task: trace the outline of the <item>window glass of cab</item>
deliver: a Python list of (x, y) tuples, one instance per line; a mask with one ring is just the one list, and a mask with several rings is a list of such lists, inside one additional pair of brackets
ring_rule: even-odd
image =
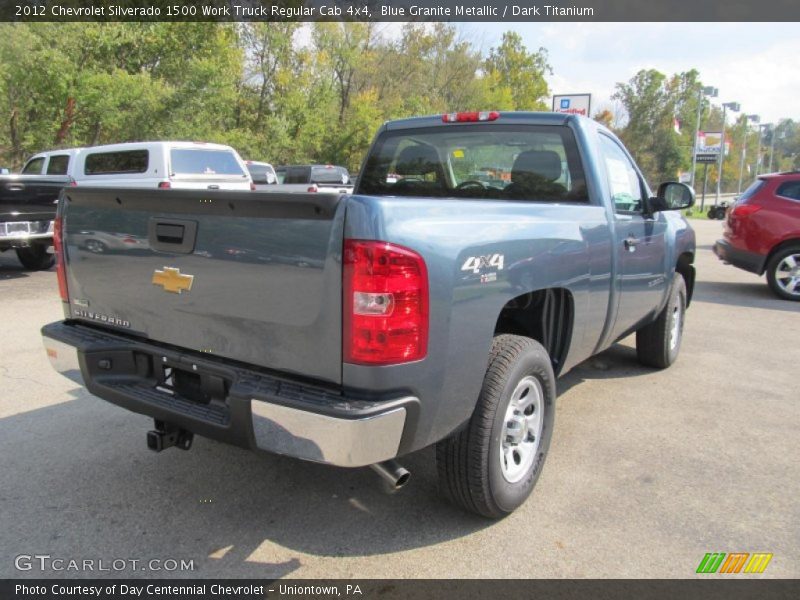
[(22, 174), (42, 174), (45, 158), (43, 157), (37, 157), (29, 160), (22, 170)]
[(600, 137), (600, 147), (605, 168), (607, 173), (609, 186), (614, 206), (616, 212), (641, 212), (643, 205), (643, 198), (642, 185), (637, 172), (632, 162), (615, 141), (601, 133)]
[(70, 155), (51, 155), (47, 168), (47, 175), (66, 175), (68, 172), (68, 168), (70, 159)]
[(381, 134), (358, 180), (359, 193), (393, 196), (443, 197), (518, 200), (548, 202), (588, 202), (588, 196), (584, 174), (573, 132), (569, 127), (545, 125), (507, 125), (494, 123), (463, 125), (449, 125), (388, 131)]

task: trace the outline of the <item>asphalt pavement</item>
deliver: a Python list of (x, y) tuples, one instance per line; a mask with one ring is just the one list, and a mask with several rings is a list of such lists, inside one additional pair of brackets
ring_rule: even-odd
[[(0, 577), (379, 577), (384, 578), (433, 577), (692, 577), (706, 552), (770, 552), (774, 557), (761, 577), (800, 577), (800, 385), (800, 304), (775, 299), (763, 279), (718, 262), (710, 247), (721, 231), (720, 222), (698, 220), (697, 287), (688, 313), (681, 355), (672, 369), (657, 371), (638, 366), (631, 337), (561, 377), (554, 435), (547, 464), (532, 497), (516, 513), (497, 523), (459, 512), (438, 497), (433, 450), (419, 451), (402, 461), (412, 473), (411, 483), (396, 495), (385, 495), (370, 469), (344, 470), (250, 452), (197, 437), (190, 453), (176, 450), (155, 454), (147, 450), (144, 437), (152, 421), (95, 398), (51, 370), (40, 341), (39, 327), (62, 317), (54, 272), (24, 273), (11, 252), (0, 257)], [(48, 554), (50, 559), (25, 559)]]

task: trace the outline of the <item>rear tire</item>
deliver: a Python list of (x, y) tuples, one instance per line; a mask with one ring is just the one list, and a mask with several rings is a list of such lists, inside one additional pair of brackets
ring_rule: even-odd
[(668, 302), (655, 321), (639, 329), (636, 333), (636, 348), (639, 361), (644, 365), (661, 369), (669, 367), (677, 358), (680, 348), (686, 308), (686, 286), (682, 275), (676, 272), (673, 281)]
[(800, 301), (800, 246), (790, 246), (778, 252), (769, 259), (766, 270), (768, 285), (777, 296), (785, 300)]
[(33, 271), (46, 270), (52, 267), (55, 261), (55, 255), (47, 253), (47, 247), (42, 245), (36, 245), (31, 247), (21, 248), (17, 248), (16, 252), (18, 259), (25, 269)]
[(510, 514), (528, 498), (543, 468), (553, 430), (556, 387), (551, 361), (545, 349), (536, 341), (522, 336), (501, 335), (494, 338), (482, 389), (474, 413), (465, 428), (438, 443), (436, 452), (440, 489), (446, 497), (466, 510), (488, 518), (498, 519)]

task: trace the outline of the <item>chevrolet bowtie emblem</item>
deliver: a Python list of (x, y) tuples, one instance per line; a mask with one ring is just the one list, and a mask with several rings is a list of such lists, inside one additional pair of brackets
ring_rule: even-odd
[(165, 291), (180, 294), (185, 290), (189, 291), (192, 287), (194, 276), (190, 275), (181, 274), (179, 269), (164, 266), (163, 270), (155, 270), (154, 274), (152, 278), (152, 284), (162, 286)]

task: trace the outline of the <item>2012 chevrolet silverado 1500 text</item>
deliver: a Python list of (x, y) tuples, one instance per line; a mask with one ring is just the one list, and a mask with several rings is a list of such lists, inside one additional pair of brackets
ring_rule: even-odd
[[(43, 327), (44, 344), (53, 366), (100, 398), (155, 419), (147, 438), (150, 448), (190, 447), (193, 433), (242, 446), (345, 467), (371, 466), (400, 486), (409, 475), (393, 459), (435, 443), (442, 491), (457, 505), (493, 519), (510, 513), (528, 497), (543, 467), (553, 430), (556, 376), (635, 331), (638, 356), (647, 365), (664, 369), (676, 359), (694, 280), (695, 236), (678, 210), (694, 203), (693, 192), (681, 183), (665, 183), (654, 196), (621, 141), (599, 124), (581, 117), (547, 113), (451, 113), (385, 123), (365, 160), (354, 195), (67, 188), (62, 195), (55, 227), (60, 292), (66, 319)], [(78, 242), (83, 229), (148, 240), (138, 252), (91, 253)]]

